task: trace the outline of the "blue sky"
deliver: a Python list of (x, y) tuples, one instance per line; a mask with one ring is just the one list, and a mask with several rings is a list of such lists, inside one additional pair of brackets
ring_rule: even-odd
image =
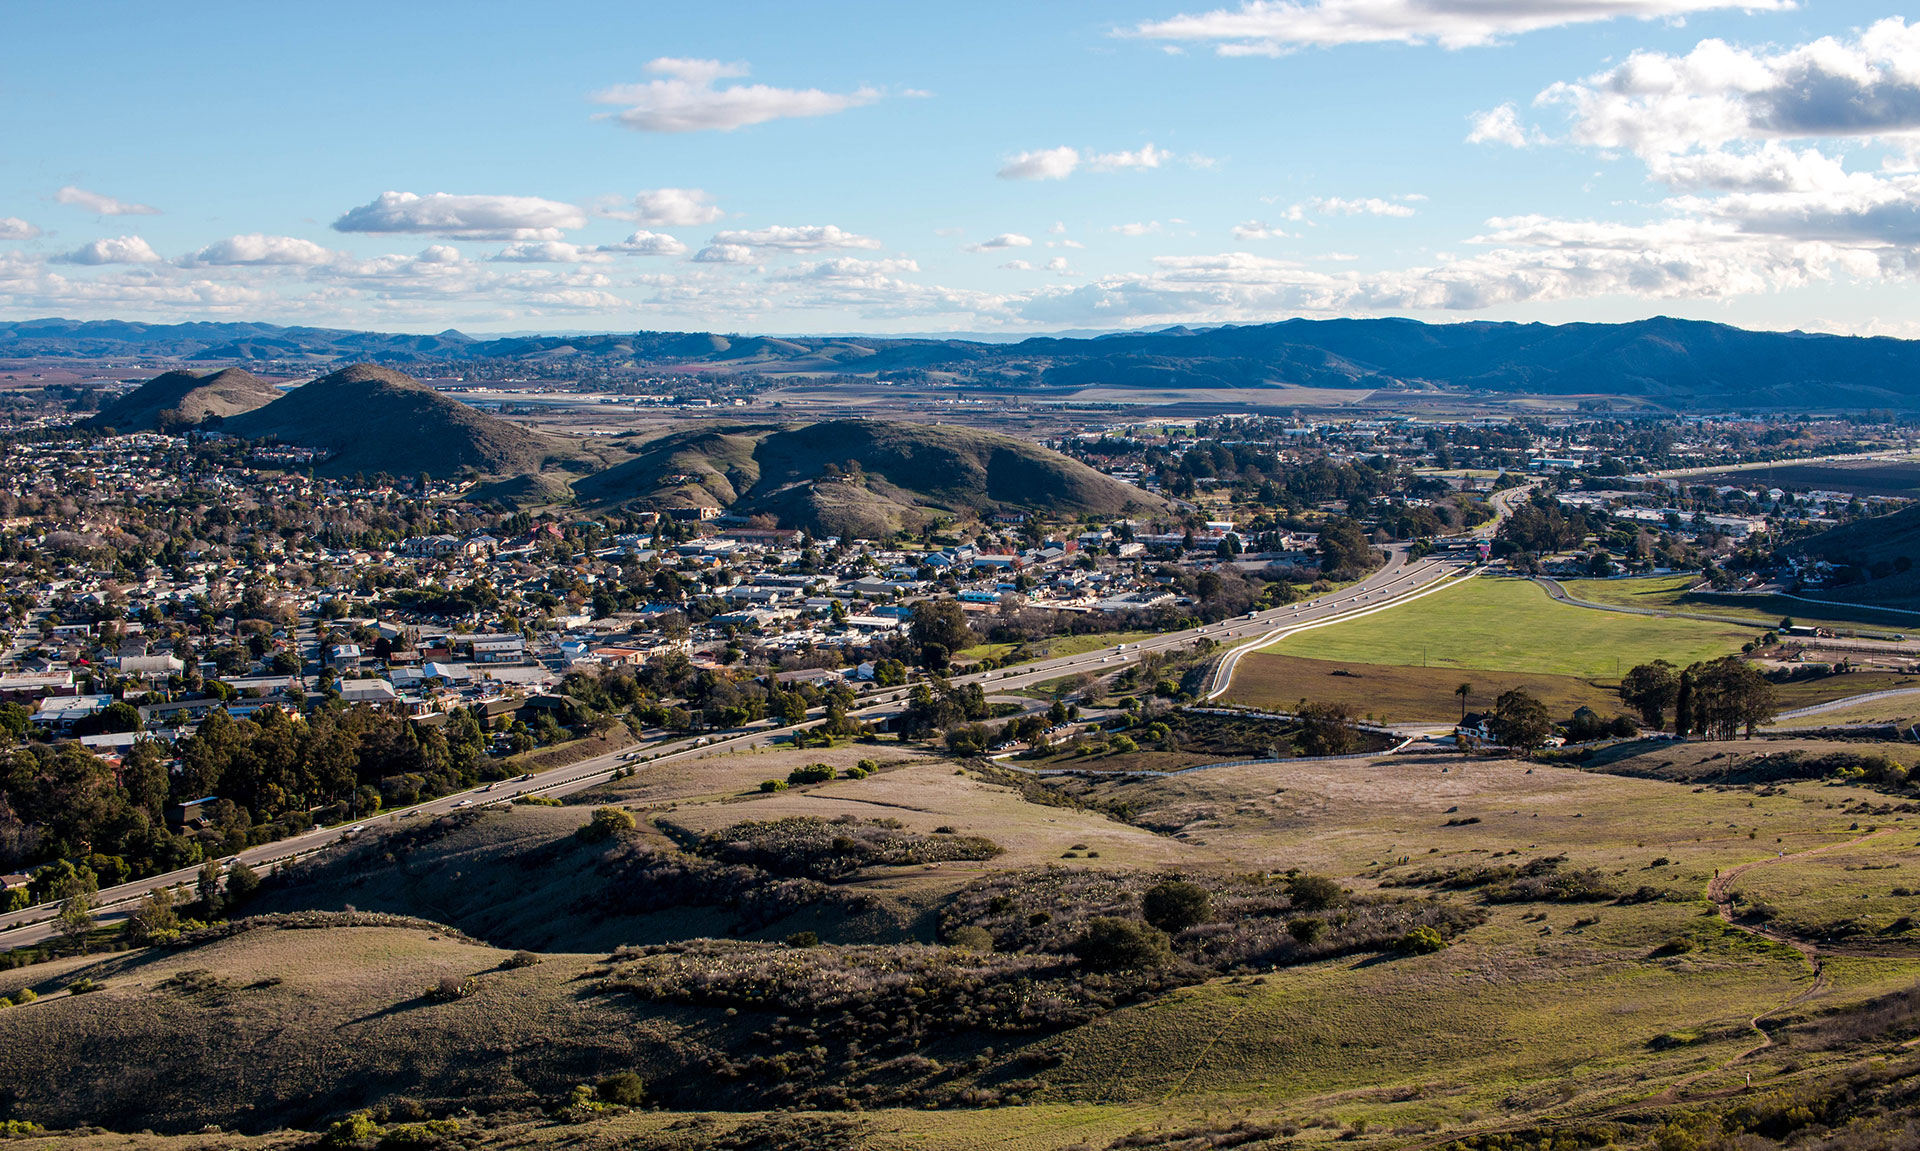
[(1270, 3), (676, 4), (101, 4), (70, 2), (10, 8), (11, 65), (0, 77), (9, 140), (0, 157), (0, 315), (157, 320), (243, 319), (416, 331), (695, 328), (784, 332), (1034, 331), (1388, 314), (1429, 319), (1618, 320), (1665, 313), (1757, 326), (1920, 336), (1920, 30), (1888, 3), (1686, 0), (1276, 0)]

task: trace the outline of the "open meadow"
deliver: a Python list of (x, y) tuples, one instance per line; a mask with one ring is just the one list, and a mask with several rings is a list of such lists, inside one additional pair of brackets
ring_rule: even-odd
[[(1812, 1091), (1914, 1026), (1877, 1005), (1920, 981), (1920, 937), (1905, 884), (1920, 881), (1920, 809), (1830, 774), (1742, 776), (1757, 763), (1841, 762), (1857, 745), (1802, 741), (1627, 745), (1584, 763), (1420, 755), (1223, 768), (1175, 777), (1033, 778), (886, 745), (728, 756), (640, 770), (563, 806), (521, 805), (396, 826), (268, 885), (243, 926), (168, 946), (0, 972), (0, 995), (31, 986), (41, 998), (0, 1012), (0, 1073), (22, 1118), (178, 1134), (225, 1123), (230, 1146), (274, 1147), (285, 1125), (316, 1127), (362, 1107), (388, 1127), (440, 1118), (502, 1147), (932, 1147), (1178, 1146), (1217, 1131), (1241, 1144), (1399, 1146), (1547, 1121), (1637, 1124), (1734, 1082)], [(1096, 915), (1137, 920), (1150, 885), (1175, 875), (1211, 893), (1212, 913), (1171, 929), (1169, 967), (1135, 970), (1075, 956)], [(569, 1110), (569, 1090), (623, 1070), (640, 1075), (657, 1110)], [(625, 809), (635, 826), (605, 839), (589, 834), (588, 815), (606, 805)], [(1802, 952), (1764, 933), (1806, 930), (1828, 958), (1818, 977)], [(822, 762), (837, 778), (764, 791), (760, 783)], [(1729, 923), (1707, 895), (1716, 876), (1745, 866), (1725, 897)], [(1396, 944), (1430, 924), (1436, 948)]]

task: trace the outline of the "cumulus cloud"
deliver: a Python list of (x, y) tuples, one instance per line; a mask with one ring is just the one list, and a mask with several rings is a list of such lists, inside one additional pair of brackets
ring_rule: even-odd
[(979, 252), (1011, 248), (1032, 246), (1033, 240), (1029, 237), (1015, 233), (1002, 233), (986, 240), (967, 246), (966, 251)]
[(702, 248), (692, 258), (693, 262), (707, 264), (747, 264), (753, 262), (754, 256), (751, 247), (742, 244), (726, 243), (715, 243)]
[(1518, 148), (1528, 145), (1528, 137), (1520, 121), (1516, 105), (1509, 102), (1487, 111), (1474, 113), (1469, 116), (1470, 130), (1466, 138), (1467, 143), (1496, 143)]
[(607, 208), (600, 213), (612, 218), (628, 220), (642, 227), (700, 227), (721, 219), (726, 214), (715, 204), (713, 195), (700, 189), (682, 188), (658, 188), (637, 193), (630, 205)]
[(511, 245), (488, 258), (492, 262), (521, 263), (608, 263), (613, 257), (602, 250), (561, 241), (522, 241)]
[(1074, 147), (1062, 146), (1045, 150), (1021, 152), (1011, 157), (997, 172), (998, 178), (1020, 180), (1058, 180), (1068, 178), (1081, 163), (1080, 153)]
[(1879, 21), (1853, 40), (1826, 38), (1784, 50), (1768, 52), (1738, 48), (1717, 39), (1704, 40), (1685, 56), (1637, 51), (1619, 65), (1580, 82), (1555, 84), (1540, 94), (1537, 104), (1566, 106), (1572, 119), (1571, 142), (1588, 147), (1631, 150), (1642, 157), (1765, 140), (1855, 137), (1912, 138), (1920, 134), (1920, 27), (1896, 17)]
[(140, 264), (157, 262), (160, 258), (143, 238), (136, 236), (95, 239), (78, 249), (54, 258), (60, 263), (81, 265)]
[(17, 241), (28, 240), (38, 237), (42, 232), (39, 228), (25, 220), (15, 217), (0, 217), (0, 241)]
[(640, 256), (676, 256), (686, 252), (688, 247), (674, 236), (641, 230), (635, 232), (618, 244), (602, 246), (599, 250), (605, 252), (614, 252)]
[(1110, 171), (1132, 169), (1152, 169), (1160, 167), (1172, 155), (1148, 143), (1139, 150), (1094, 154), (1088, 161), (1089, 169), (1096, 171)]
[(832, 259), (798, 265), (771, 273), (769, 279), (776, 281), (828, 280), (841, 281), (871, 281), (877, 278), (917, 273), (921, 270), (915, 260), (905, 258), (865, 259), (853, 257), (839, 257)]
[(1559, 26), (1604, 21), (1622, 17), (1652, 19), (1685, 17), (1689, 13), (1719, 9), (1778, 10), (1792, 7), (1792, 0), (1337, 0), (1247, 0), (1236, 9), (1219, 9), (1142, 23), (1121, 34), (1164, 41), (1211, 44), (1221, 56), (1277, 56), (1306, 47), (1367, 43), (1436, 44), (1453, 49), (1491, 44), (1516, 35)]
[(122, 201), (109, 196), (69, 185), (59, 189), (54, 196), (58, 204), (74, 206), (99, 216), (142, 215), (160, 215), (159, 209), (144, 204)]
[(1136, 237), (1147, 235), (1159, 231), (1161, 226), (1157, 220), (1148, 222), (1132, 222), (1111, 226), (1110, 231), (1123, 236)]
[(1018, 259), (1015, 259), (997, 266), (1002, 270), (1023, 271), (1032, 271), (1034, 266), (1029, 261)]
[(882, 246), (878, 239), (847, 232), (834, 225), (812, 225), (808, 226), (774, 226), (760, 229), (720, 231), (711, 238), (710, 244), (720, 246), (738, 246), (750, 248), (768, 248), (782, 251), (809, 252), (836, 249), (876, 249)]
[(532, 197), (493, 195), (419, 194), (387, 191), (368, 204), (350, 210), (333, 223), (334, 230), (351, 233), (414, 233), (473, 240), (559, 240), (565, 230), (585, 226), (585, 213), (575, 205)]
[(592, 102), (622, 107), (619, 112), (603, 114), (632, 130), (673, 133), (707, 130), (727, 131), (772, 120), (829, 115), (877, 101), (882, 93), (866, 86), (847, 93), (831, 93), (816, 89), (786, 89), (757, 84), (718, 85), (718, 81), (745, 77), (751, 71), (745, 63), (725, 63), (715, 60), (662, 57), (648, 63), (645, 70), (660, 78), (640, 83), (613, 86), (591, 95)]
[(269, 235), (255, 233), (233, 236), (213, 243), (181, 259), (182, 266), (233, 266), (318, 265), (333, 262), (339, 254), (316, 243), (293, 237)]

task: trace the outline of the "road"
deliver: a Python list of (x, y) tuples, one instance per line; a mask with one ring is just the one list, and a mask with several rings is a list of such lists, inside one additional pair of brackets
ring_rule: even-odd
[[(1011, 668), (953, 677), (954, 684), (978, 682), (993, 694), (1013, 691), (1084, 672), (1101, 676), (1116, 672), (1148, 653), (1184, 647), (1202, 638), (1233, 644), (1228, 653), (1236, 665), (1240, 654), (1297, 630), (1372, 612), (1434, 590), (1439, 582), (1471, 566), (1465, 559), (1432, 557), (1409, 562), (1407, 544), (1388, 547), (1388, 563), (1364, 580), (1334, 593), (1241, 618)], [(563, 797), (604, 783), (616, 769), (631, 765), (649, 767), (767, 744), (793, 730), (765, 720), (746, 729), (661, 742), (640, 749), (643, 760), (622, 760), (634, 747), (543, 773), (532, 780), (502, 782), (459, 792), (352, 824), (320, 828), (245, 851), (222, 862), (229, 867), (236, 859), (259, 871), (310, 854), (366, 830), (529, 794)], [(153, 889), (195, 884), (198, 867), (132, 881), (100, 891), (96, 916), (102, 924), (122, 919)], [(54, 904), (42, 904), (0, 916), (0, 950), (34, 944), (53, 936)], [(910, 688), (885, 689), (865, 698), (850, 714), (864, 720), (882, 719), (904, 709)]]

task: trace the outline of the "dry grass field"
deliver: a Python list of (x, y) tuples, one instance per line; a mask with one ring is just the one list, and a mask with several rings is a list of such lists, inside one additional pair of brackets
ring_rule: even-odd
[[(401, 823), (266, 892), (251, 910), (300, 918), (188, 946), (74, 958), (0, 974), (0, 994), (32, 985), (44, 998), (0, 1012), (0, 1116), (81, 1129), (33, 1144), (52, 1148), (280, 1148), (360, 1107), (391, 1128), (411, 1118), (454, 1119), (447, 1146), (609, 1148), (992, 1148), (1437, 1145), (1453, 1134), (1587, 1123), (1620, 1124), (1614, 1146), (1647, 1146), (1666, 1110), (1720, 1106), (1719, 1090), (1828, 1091), (1864, 1067), (1891, 1076), (1920, 1030), (1920, 1013), (1885, 1006), (1920, 982), (1920, 941), (1905, 884), (1920, 883), (1920, 813), (1898, 797), (1828, 777), (1746, 782), (1740, 772), (1767, 754), (1850, 755), (1858, 744), (1766, 741), (1628, 745), (1578, 765), (1433, 755), (1214, 769), (1173, 778), (1022, 780), (892, 745), (713, 757), (639, 772), (562, 807), (523, 806), (413, 826)], [(1171, 874), (1214, 889), (1218, 920), (1174, 939), (1179, 956), (1273, 922), (1283, 945), (1268, 958), (1196, 967), (1160, 985), (1085, 970), (1020, 943)], [(814, 881), (706, 856), (711, 834), (747, 823), (808, 826), (885, 827), (915, 843), (984, 836), (1002, 849), (990, 858), (857, 868)], [(1435, 954), (1408, 954), (1362, 938), (1318, 951), (1289, 951), (1292, 920), (1317, 919), (1330, 931), (1402, 908), (1439, 912), (1452, 934)], [(1031, 965), (1029, 1004), (1096, 996), (1052, 1022), (995, 1031), (964, 990), (996, 964)], [(570, 1088), (627, 1069), (646, 1079), (656, 1110), (569, 1111)], [(866, 757), (878, 773), (762, 793), (758, 784), (817, 761), (850, 768)], [(576, 834), (597, 804), (625, 806), (638, 824), (629, 836), (587, 843)], [(1306, 911), (1288, 873), (1332, 878), (1346, 902)], [(780, 1101), (845, 1090), (872, 1099), (857, 1110), (768, 1110)], [(935, 944), (964, 922), (987, 922), (994, 954)], [(1729, 891), (1739, 924), (1724, 922), (1706, 896), (1714, 876), (1747, 864)], [(1821, 967), (1761, 930), (1820, 933)], [(372, 918), (391, 913), (436, 920), (458, 930)], [(815, 950), (780, 944), (798, 930), (819, 935)], [(925, 974), (854, 990), (891, 969)], [(82, 976), (104, 985), (88, 995), (62, 990)], [(915, 993), (939, 1008), (917, 1017)]]

